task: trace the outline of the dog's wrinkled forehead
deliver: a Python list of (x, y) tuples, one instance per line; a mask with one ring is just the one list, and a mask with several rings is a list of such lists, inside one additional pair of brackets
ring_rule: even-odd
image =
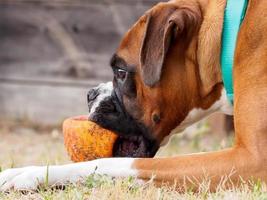
[(113, 84), (112, 82), (108, 82), (106, 83), (102, 83), (100, 84), (96, 87), (91, 89), (88, 93), (87, 97), (89, 109), (89, 116), (93, 114), (99, 106), (100, 106), (101, 102), (110, 97), (111, 97), (113, 89)]

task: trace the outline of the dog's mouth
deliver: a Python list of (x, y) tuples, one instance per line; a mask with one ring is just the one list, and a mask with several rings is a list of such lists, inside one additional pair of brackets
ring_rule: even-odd
[(153, 157), (155, 154), (157, 149), (154, 144), (150, 142), (142, 136), (141, 135), (139, 136), (129, 136), (131, 137), (119, 136), (119, 137), (116, 141), (113, 148), (113, 156), (116, 157), (133, 157), (135, 158), (140, 157), (144, 158), (149, 157)]
[[(118, 136), (118, 137), (115, 142), (113, 148), (113, 156), (116, 157), (125, 157), (142, 158), (153, 157), (158, 149), (158, 147), (157, 142), (151, 139), (146, 138), (144, 135), (139, 132), (129, 132), (131, 128), (130, 122), (127, 123), (120, 120), (115, 124), (111, 123), (113, 121), (107, 121), (105, 120), (108, 115), (103, 116), (103, 115), (96, 114), (89, 118), (92, 122), (93, 121), (99, 125), (104, 128), (115, 132)], [(125, 124), (125, 123), (129, 125), (127, 128), (128, 132), (123, 130), (125, 127), (122, 125)]]
[[(104, 84), (102, 87), (95, 88), (89, 91), (88, 96), (89, 115), (89, 119), (104, 128), (113, 131), (118, 134), (118, 138), (115, 143), (113, 149), (113, 157), (153, 157), (158, 149), (158, 146), (156, 141), (150, 137), (149, 131), (140, 123), (136, 120), (135, 120), (125, 112), (124, 108), (121, 104), (121, 102), (113, 91), (106, 95), (104, 95), (103, 88)], [(101, 94), (103, 96), (100, 102), (99, 98)], [(97, 100), (98, 102), (96, 105)]]

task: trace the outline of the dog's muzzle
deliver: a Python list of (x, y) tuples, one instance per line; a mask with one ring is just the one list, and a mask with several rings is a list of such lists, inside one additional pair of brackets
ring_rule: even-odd
[(113, 155), (116, 157), (153, 157), (158, 149), (157, 141), (150, 137), (148, 129), (141, 123), (133, 119), (125, 110), (121, 99), (115, 91), (112, 82), (107, 83), (103, 83), (93, 89), (89, 90), (87, 97), (89, 110), (89, 119), (95, 122), (104, 128), (116, 132), (119, 136), (114, 146), (113, 151)]

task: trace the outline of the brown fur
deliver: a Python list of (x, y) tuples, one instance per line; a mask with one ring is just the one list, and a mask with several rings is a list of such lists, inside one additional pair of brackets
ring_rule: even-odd
[[(153, 131), (155, 137), (160, 142), (175, 127), (183, 120), (191, 109), (199, 107), (206, 109), (219, 98), (222, 87), (220, 67), (220, 51), (223, 15), (226, 0), (177, 0), (164, 3), (160, 3), (146, 13), (125, 36), (117, 52), (125, 61), (136, 68), (137, 100), (123, 98), (126, 109)], [(234, 108), (236, 135), (234, 147), (223, 151), (192, 155), (180, 156), (172, 158), (138, 159), (133, 165), (139, 172), (139, 178), (147, 180), (154, 174), (156, 182), (173, 182), (184, 183), (184, 176), (202, 179), (204, 171), (212, 177), (212, 188), (218, 184), (222, 175), (230, 174), (233, 169), (236, 173), (231, 177), (234, 183), (238, 184), (240, 174), (245, 180), (254, 177), (267, 181), (267, 173), (266, 169), (267, 159), (267, 67), (267, 40), (265, 34), (267, 30), (267, 4), (265, 0), (250, 0), (249, 7), (238, 37), (238, 42), (235, 56), (234, 73), (234, 87), (235, 95)], [(166, 37), (169, 19), (173, 14), (173, 7), (176, 11), (180, 9), (194, 13), (197, 18), (194, 30), (198, 30), (188, 38), (182, 34), (178, 34), (177, 38), (168, 46), (168, 51), (166, 51)], [(180, 17), (177, 27), (181, 26), (181, 20), (187, 29), (186, 25), (190, 24), (190, 18)], [(160, 115), (160, 123), (154, 123), (152, 119), (154, 114)], [(154, 68), (149, 68), (150, 62)], [(150, 79), (146, 84), (146, 79)]]
[(203, 10), (204, 19), (199, 32), (198, 47), (197, 53), (198, 57), (199, 70), (201, 79), (201, 91), (202, 97), (210, 93), (215, 85), (222, 82), (220, 66), (221, 38), (223, 22), (224, 13), (224, 9), (226, 4), (226, 0), (214, 0), (206, 4), (207, 8)]

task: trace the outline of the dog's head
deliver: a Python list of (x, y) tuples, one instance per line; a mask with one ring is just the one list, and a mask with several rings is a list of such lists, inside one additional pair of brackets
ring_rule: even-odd
[(115, 131), (120, 136), (114, 148), (115, 155), (119, 156), (142, 157), (150, 157), (154, 155), (165, 137), (176, 127), (180, 125), (185, 119), (193, 108), (201, 108), (205, 109), (209, 108), (220, 95), (221, 88), (216, 86), (218, 82), (216, 79), (209, 82), (211, 74), (199, 70), (197, 55), (199, 30), (202, 22), (201, 6), (195, 1), (180, 1), (176, 2), (160, 3), (145, 13), (129, 31), (125, 35), (117, 51), (112, 58), (110, 64), (114, 73), (113, 83), (101, 84), (88, 92), (88, 99), (90, 114), (90, 119), (96, 122), (105, 128)]

